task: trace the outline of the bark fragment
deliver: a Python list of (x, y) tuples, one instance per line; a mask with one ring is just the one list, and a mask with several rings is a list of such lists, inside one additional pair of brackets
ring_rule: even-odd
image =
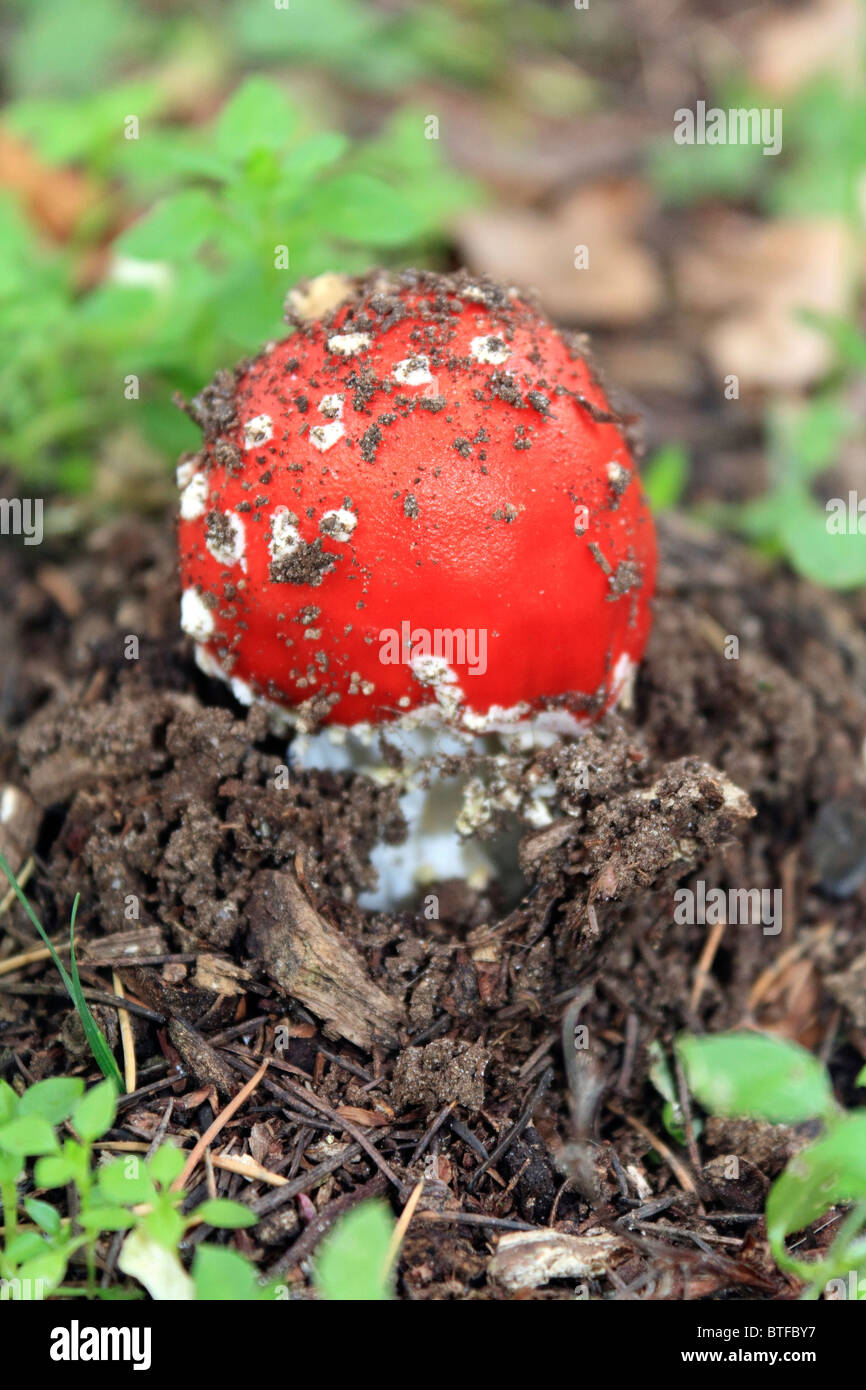
[(362, 960), (333, 925), (324, 919), (308, 901), (294, 877), (288, 872), (262, 871), (255, 876), (247, 908), (250, 925), (248, 948), (279, 987), (328, 1023), (330, 1031), (369, 1051), (375, 1041), (391, 1043), (404, 1017), (402, 1006), (371, 981)]

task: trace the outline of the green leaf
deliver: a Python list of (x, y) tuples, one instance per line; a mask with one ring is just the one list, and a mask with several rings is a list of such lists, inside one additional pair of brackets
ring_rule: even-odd
[(835, 1102), (826, 1068), (810, 1053), (793, 1043), (762, 1034), (743, 1032), (704, 1037), (684, 1036), (678, 1040), (677, 1048), (685, 1068), (690, 1087), (706, 1110), (720, 1116), (760, 1117), (774, 1123), (791, 1124), (832, 1113)]
[(156, 1191), (143, 1160), (136, 1156), (129, 1156), (109, 1162), (98, 1170), (98, 1185), (100, 1193), (113, 1204), (133, 1205), (151, 1202), (156, 1198)]
[(19, 1265), (30, 1259), (44, 1254), (47, 1248), (44, 1237), (35, 1231), (20, 1231), (6, 1247), (5, 1254), (8, 1261), (14, 1265)]
[(74, 1108), (72, 1115), (72, 1125), (81, 1139), (91, 1142), (103, 1136), (111, 1127), (115, 1118), (117, 1103), (117, 1090), (112, 1080), (107, 1079), (98, 1085), (90, 1089)]
[(185, 1220), (171, 1203), (161, 1200), (154, 1209), (143, 1218), (142, 1225), (152, 1239), (168, 1250), (175, 1250), (183, 1236), (185, 1228)]
[(802, 311), (800, 316), (804, 322), (810, 323), (827, 334), (842, 365), (861, 372), (866, 371), (866, 336), (862, 333), (857, 324), (842, 316), (823, 315), (814, 311)]
[(197, 1248), (192, 1265), (192, 1273), (197, 1301), (256, 1301), (262, 1298), (263, 1292), (258, 1282), (255, 1266), (238, 1252), (219, 1246), (202, 1245)]
[(315, 216), (324, 234), (332, 238), (353, 241), (365, 246), (394, 246), (406, 242), (419, 232), (420, 222), (404, 198), (381, 180), (366, 174), (353, 172), (336, 176), (316, 190), (314, 206)]
[(34, 1180), (37, 1187), (45, 1190), (49, 1190), (65, 1186), (75, 1175), (75, 1166), (70, 1157), (62, 1153), (56, 1156), (40, 1158), (34, 1168)]
[(6, 58), (20, 85), (30, 89), (60, 90), (78, 92), (84, 97), (104, 76), (107, 65), (124, 45), (134, 40), (139, 21), (135, 10), (124, 5), (121, 0), (89, 0), (85, 14), (80, 8), (36, 2), (24, 6), (23, 24), (10, 26), (5, 40)]
[(285, 94), (277, 84), (263, 77), (251, 77), (242, 83), (221, 111), (214, 134), (215, 147), (220, 155), (238, 160), (246, 159), (250, 153), (259, 148), (275, 150), (284, 147), (297, 123), (297, 114), (290, 104)]
[(672, 1105), (678, 1105), (678, 1098), (676, 1088), (670, 1066), (664, 1049), (660, 1041), (656, 1039), (650, 1043), (648, 1050), (650, 1065), (648, 1074), (651, 1082), (662, 1097)]
[[(835, 499), (840, 505), (831, 511), (818, 507), (807, 494), (790, 498), (779, 523), (779, 534), (789, 560), (796, 571), (817, 585), (842, 590), (858, 588), (866, 583), (866, 534), (854, 528), (862, 517), (866, 527), (866, 515), (862, 514), (852, 519), (848, 517), (848, 497)], [(836, 516), (841, 518), (842, 531), (828, 530), (828, 524), (837, 526)]]
[(220, 219), (218, 207), (211, 194), (199, 189), (189, 188), (163, 198), (143, 217), (117, 239), (113, 247), (119, 255), (146, 261), (179, 261), (195, 253), (219, 231)]
[(19, 1103), (19, 1097), (13, 1088), (4, 1080), (0, 1079), (0, 1124), (4, 1123), (10, 1119), (17, 1111)]
[(81, 1020), (84, 1032), (94, 1057), (107, 1080), (113, 1081), (119, 1093), (124, 1091), (124, 1083), (116, 1061), (105, 1037), (95, 1020), (85, 999), (79, 976), (74, 939), (76, 917), (80, 895), (76, 894), (73, 904), (70, 922), (70, 958), (71, 986), (67, 986), (74, 1001)]
[(394, 1224), (390, 1211), (382, 1202), (368, 1200), (339, 1220), (332, 1233), (323, 1243), (315, 1264), (317, 1288), (325, 1299), (342, 1301), (386, 1301), (390, 1296), (384, 1268)]
[(137, 1219), (134, 1215), (123, 1207), (111, 1205), (89, 1207), (81, 1212), (77, 1218), (80, 1225), (86, 1230), (93, 1232), (131, 1229), (136, 1223)]
[(720, 197), (738, 201), (759, 185), (768, 172), (767, 167), (772, 161), (764, 157), (758, 145), (732, 143), (725, 145), (676, 145), (671, 136), (659, 142), (651, 153), (649, 172), (652, 180), (664, 199), (672, 205), (690, 204), (708, 197)]
[(211, 1199), (205, 1201), (195, 1208), (192, 1215), (215, 1227), (233, 1229), (255, 1225), (258, 1219), (255, 1213), (241, 1203), (226, 1199)]
[(20, 1156), (6, 1153), (0, 1150), (0, 1185), (17, 1184), (24, 1172), (24, 1165)]
[(60, 1284), (65, 1274), (68, 1258), (68, 1250), (48, 1250), (31, 1259), (19, 1267), (18, 1276), (21, 1280), (30, 1280), (32, 1284), (42, 1283), (44, 1287), (42, 1297)]
[(836, 1121), (825, 1136), (792, 1159), (769, 1193), (766, 1211), (768, 1233), (775, 1257), (780, 1264), (790, 1268), (790, 1258), (785, 1254), (784, 1243), (787, 1236), (805, 1228), (831, 1207), (840, 1203), (862, 1201), (866, 1196), (866, 1111), (856, 1111)]
[[(144, 121), (165, 98), (157, 83), (136, 82), (113, 86), (109, 91), (94, 93), (86, 98), (58, 99), (44, 97), (16, 102), (8, 111), (10, 126), (36, 148), (44, 160), (53, 165), (72, 164), (83, 165), (102, 171), (122, 146), (123, 153), (139, 158), (143, 148), (149, 151), (152, 127)], [(136, 114), (148, 136), (143, 141), (127, 141), (121, 138), (125, 119), (128, 114)]]
[(159, 1148), (148, 1162), (147, 1167), (151, 1178), (163, 1188), (169, 1188), (183, 1170), (186, 1159), (184, 1151), (169, 1142)]
[(0, 1127), (0, 1148), (11, 1154), (23, 1157), (47, 1154), (57, 1151), (58, 1145), (52, 1126), (40, 1115), (23, 1116), (19, 1115)]
[(689, 465), (687, 452), (680, 445), (672, 444), (664, 447), (656, 452), (649, 461), (642, 475), (643, 487), (653, 510), (659, 512), (673, 508), (680, 501), (688, 481)]
[(810, 478), (830, 467), (838, 456), (846, 435), (850, 431), (852, 424), (851, 414), (840, 398), (829, 394), (814, 399), (795, 415), (792, 430), (792, 444), (805, 476)]
[(84, 1082), (80, 1078), (54, 1077), (37, 1082), (26, 1090), (21, 1098), (19, 1109), (19, 1114), (39, 1114), (52, 1125), (58, 1125), (70, 1115), (76, 1102), (84, 1092)]
[(24, 1208), (35, 1224), (49, 1236), (55, 1236), (61, 1231), (61, 1217), (54, 1207), (50, 1203), (31, 1197), (24, 1199)]
[(246, 53), (262, 58), (272, 58), (276, 55), (290, 57), (295, 61), (320, 61), (331, 65), (346, 62), (355, 67), (375, 49), (374, 35), (378, 35), (382, 21), (380, 16), (354, 0), (290, 0), (290, 9), (277, 9), (271, 4), (250, 4), (248, 0), (238, 0), (233, 9), (232, 31)]
[(344, 156), (349, 146), (346, 136), (336, 131), (317, 132), (293, 147), (280, 159), (280, 171), (289, 191), (293, 196), (297, 195), (299, 185), (304, 185)]

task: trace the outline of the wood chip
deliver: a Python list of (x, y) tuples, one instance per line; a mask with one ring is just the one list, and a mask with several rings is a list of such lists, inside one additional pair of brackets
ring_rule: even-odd
[(520, 1231), (506, 1234), (500, 1239), (497, 1250), (488, 1267), (488, 1276), (509, 1289), (538, 1288), (555, 1279), (579, 1279), (602, 1276), (616, 1261), (619, 1255), (627, 1253), (630, 1247), (622, 1238), (611, 1232), (596, 1229), (577, 1236), (549, 1229), (528, 1232)]
[(328, 1030), (369, 1051), (375, 1041), (391, 1043), (404, 1016), (402, 1006), (371, 981), (361, 958), (336, 929), (309, 902), (291, 873), (263, 870), (256, 875), (247, 908), (251, 925), (249, 946), (279, 987), (329, 1024)]

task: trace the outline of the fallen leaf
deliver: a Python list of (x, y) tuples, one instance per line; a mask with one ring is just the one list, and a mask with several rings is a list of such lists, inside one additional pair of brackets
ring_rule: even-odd
[(837, 317), (847, 313), (854, 281), (854, 248), (851, 234), (842, 219), (783, 219), (767, 222), (751, 221), (736, 214), (715, 215), (712, 224), (705, 224), (701, 244), (683, 250), (677, 269), (678, 293), (688, 309), (711, 318), (703, 333), (704, 349), (713, 370), (720, 379), (734, 373), (744, 389), (796, 390), (822, 378), (833, 362), (834, 350), (828, 335), (800, 320), (804, 310)]
[(390, 1122), (387, 1116), (377, 1111), (365, 1109), (354, 1106), (342, 1106), (337, 1108), (336, 1114), (356, 1125), (367, 1126), (387, 1126)]
[(771, 11), (756, 22), (754, 11), (748, 11), (749, 33), (746, 42), (745, 60), (749, 75), (756, 84), (770, 93), (781, 96), (797, 91), (818, 74), (832, 73), (852, 85), (861, 82), (861, 55), (864, 38), (864, 10), (861, 0), (820, 0), (799, 10), (786, 6)]
[(45, 165), (27, 144), (5, 131), (0, 130), (0, 189), (11, 191), (21, 199), (31, 219), (39, 228), (59, 241), (70, 237), (83, 216), (97, 201), (96, 186), (78, 171)]
[[(462, 254), (469, 265), (500, 280), (536, 290), (545, 309), (556, 318), (580, 324), (637, 324), (651, 317), (662, 307), (664, 292), (662, 276), (655, 259), (638, 239), (650, 205), (646, 190), (637, 180), (602, 180), (586, 186), (548, 213), (511, 208), (469, 214), (461, 220), (457, 232)], [(574, 264), (586, 247), (586, 265), (579, 268)]]

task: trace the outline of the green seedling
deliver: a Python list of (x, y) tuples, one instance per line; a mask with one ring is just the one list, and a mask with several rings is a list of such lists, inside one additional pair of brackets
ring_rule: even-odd
[[(821, 1136), (798, 1153), (770, 1189), (766, 1207), (767, 1233), (778, 1266), (804, 1282), (803, 1299), (818, 1299), (831, 1281), (842, 1281), (848, 1289), (866, 1287), (866, 1108), (846, 1112), (836, 1103), (828, 1071), (811, 1053), (793, 1043), (756, 1033), (731, 1033), (710, 1037), (682, 1036), (677, 1046), (692, 1091), (710, 1114), (763, 1119), (772, 1123), (792, 1125), (819, 1119), (824, 1127)], [(790, 1237), (806, 1229), (832, 1208), (849, 1207), (828, 1249), (812, 1261), (795, 1257), (789, 1248)]]
[(80, 894), (75, 895), (70, 921), (70, 971), (66, 970), (54, 946), (36, 915), (17, 878), (0, 851), (0, 867), (8, 879), (15, 894), (48, 950), (80, 1019), (91, 1051), (104, 1076), (115, 1083), (119, 1092), (124, 1089), (123, 1079), (110, 1047), (92, 1014), (84, 994), (79, 975), (75, 951), (75, 925)]

